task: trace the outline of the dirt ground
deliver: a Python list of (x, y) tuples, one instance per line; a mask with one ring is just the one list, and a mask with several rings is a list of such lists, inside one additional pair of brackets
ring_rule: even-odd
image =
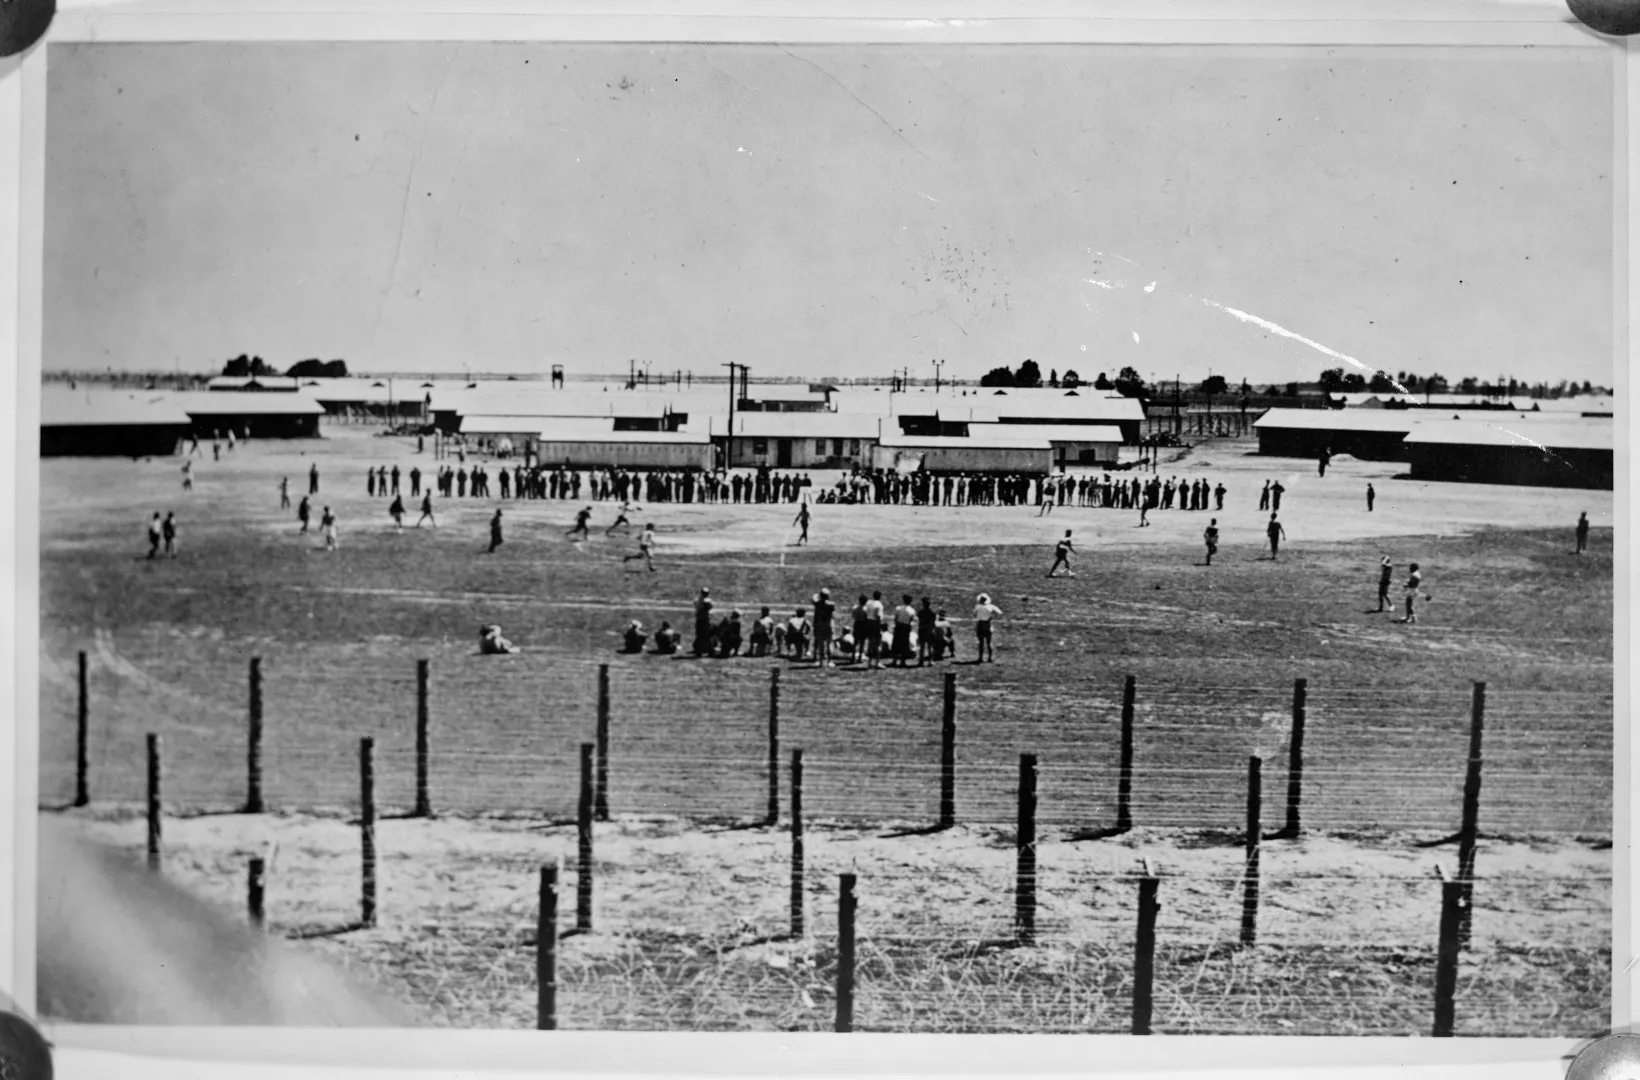
[[(622, 567), (632, 541), (600, 535), (613, 509), (596, 506), (591, 543), (568, 544), (569, 503), (505, 501), (507, 544), (483, 555), (494, 500), (441, 500), (438, 527), (397, 533), (362, 481), (365, 465), (437, 467), (413, 442), (344, 425), (317, 442), (254, 442), (196, 465), (196, 491), (182, 495), (178, 461), (47, 461), (42, 492), (42, 800), (71, 794), (76, 650), (91, 656), (93, 804), (85, 827), (129, 849), (140, 843), (141, 823), (121, 819), (142, 796), (142, 733), (163, 734), (168, 812), (167, 835), (167, 871), (229, 904), (242, 904), (244, 859), (278, 840), (269, 916), (284, 931), (336, 929), (355, 917), (357, 834), (341, 817), (357, 806), (357, 737), (375, 736), (383, 812), (409, 808), (415, 659), (433, 664), (435, 822), (383, 821), (383, 926), (307, 942), (415, 1002), (430, 1024), (528, 1026), (533, 993), (525, 934), (541, 860), (574, 855), (574, 831), (544, 824), (574, 810), (578, 744), (590, 738), (597, 664), (612, 665), (616, 821), (599, 828), (598, 934), (566, 940), (566, 1026), (824, 1028), (828, 930), (837, 871), (861, 873), (863, 936), (876, 943), (862, 975), (862, 1024), (889, 1030), (1122, 1030), (1135, 859), (1149, 854), (1165, 876), (1158, 1030), (1406, 1034), (1425, 1030), (1438, 895), (1431, 870), (1453, 850), (1415, 846), (1455, 828), (1473, 680), (1488, 682), (1476, 964), (1467, 967), (1458, 1015), (1477, 1034), (1581, 1034), (1604, 1026), (1609, 962), (1612, 675), (1612, 493), (1426, 484), (1394, 479), (1401, 466), (1337, 459), (1322, 479), (1310, 463), (1257, 458), (1251, 440), (1226, 440), (1177, 455), (1160, 473), (1225, 482), (1225, 512), (1156, 512), (1142, 530), (1134, 513), (1096, 509), (816, 507), (811, 546), (797, 548), (788, 507), (649, 506), (661, 540), (656, 575)], [(822, 587), (931, 595), (961, 621), (981, 589), (1001, 605), (997, 665), (958, 666), (960, 828), (936, 835), (884, 836), (932, 820), (942, 671), (863, 673), (757, 661), (706, 662), (613, 655), (626, 619), (682, 621), (705, 583), (726, 607), (788, 609)], [(1309, 680), (1305, 841), (1266, 846), (1262, 949), (1250, 959), (1233, 949), (1247, 755), (1264, 756), (1266, 793), (1284, 792), (1293, 679)], [(762, 810), (770, 668), (781, 668), (782, 748), (806, 748), (813, 920), (809, 943), (745, 943), (784, 931), (786, 840), (746, 824)], [(1026, 751), (1042, 756), (1042, 946), (1028, 951), (983, 946), (1008, 935), (1016, 761)], [(1134, 833), (1114, 841), (1069, 842), (1071, 831), (1110, 824), (1121, 684), (1138, 679)], [(245, 662), (254, 655), (265, 667), (267, 816), (221, 816), (244, 798)], [(1433, 600), (1411, 628), (1371, 609), (1378, 555), (1423, 562)], [(281, 475), (299, 499), (312, 461), (342, 526), (342, 550), (327, 554), (277, 509)], [(1277, 564), (1264, 558), (1257, 488), (1279, 476), (1288, 541)], [(151, 510), (179, 511), (181, 557), (149, 564), (141, 532)], [(499, 621), (524, 654), (475, 664), (471, 635), (480, 621)], [(1043, 582), (1053, 539), (1067, 527), (1079, 538), (1078, 578)], [(1200, 530), (1216, 515), (1225, 540), (1212, 568), (1200, 566)], [(1585, 509), (1596, 528), (1588, 557), (1571, 555), (1572, 524)]]

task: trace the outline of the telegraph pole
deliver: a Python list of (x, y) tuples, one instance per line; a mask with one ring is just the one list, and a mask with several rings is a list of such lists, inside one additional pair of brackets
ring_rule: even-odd
[(744, 377), (748, 372), (746, 365), (731, 362), (721, 365), (729, 368), (729, 430), (725, 445), (725, 468), (733, 468), (732, 452), (734, 433), (734, 420), (737, 389), (736, 378), (737, 369), (741, 372)]
[(941, 369), (945, 361), (937, 358), (932, 361), (935, 371), (935, 391), (936, 395), (939, 393), (941, 384)]

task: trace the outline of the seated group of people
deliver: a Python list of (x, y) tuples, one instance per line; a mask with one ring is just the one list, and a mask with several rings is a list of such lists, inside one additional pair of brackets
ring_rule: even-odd
[[(926, 632), (920, 635), (917, 623), (907, 627), (897, 649), (893, 624), (882, 627), (876, 642), (861, 640), (870, 634), (862, 628), (858, 638), (855, 627), (847, 625), (831, 635), (829, 654), (822, 657), (815, 640), (816, 630), (807, 608), (799, 606), (789, 618), (777, 619), (766, 605), (747, 627), (739, 610), (731, 610), (725, 618), (706, 627), (692, 650), (697, 655), (726, 658), (744, 655), (751, 658), (776, 657), (797, 660), (859, 661), (885, 659), (906, 662), (924, 659), (937, 661), (956, 657), (955, 633), (945, 611), (939, 611), (926, 620)], [(665, 620), (652, 636), (655, 654), (674, 655), (680, 651), (682, 634)], [(631, 620), (623, 635), (623, 654), (641, 654), (650, 640), (639, 620)]]

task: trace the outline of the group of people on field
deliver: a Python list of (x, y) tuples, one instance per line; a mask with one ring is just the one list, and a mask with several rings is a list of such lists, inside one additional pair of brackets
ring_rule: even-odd
[[(740, 610), (732, 609), (721, 618), (714, 618), (715, 604), (709, 588), (702, 588), (694, 604), (694, 625), (687, 655), (700, 658), (769, 657), (811, 662), (820, 668), (859, 663), (867, 668), (924, 666), (957, 657), (956, 633), (945, 608), (936, 609), (928, 596), (915, 605), (913, 595), (902, 594), (900, 604), (891, 606), (879, 591), (860, 595), (852, 610), (842, 614), (828, 587), (821, 589), (788, 617), (777, 617), (764, 605), (755, 619), (744, 619)], [(631, 620), (623, 633), (623, 653), (642, 654), (651, 642), (656, 655), (680, 655), (683, 651), (683, 633), (666, 620), (652, 635), (647, 635), (640, 620)], [(994, 662), (992, 622), (1002, 614), (985, 593), (977, 596), (973, 616), (977, 662)]]

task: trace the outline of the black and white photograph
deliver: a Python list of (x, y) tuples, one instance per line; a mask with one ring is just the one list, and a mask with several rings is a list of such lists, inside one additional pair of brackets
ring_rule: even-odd
[(1618, 365), (1621, 52), (1593, 38), (1580, 46), (656, 41), (65, 41), (47, 51), (39, 405), (38, 1015), (60, 1023), (600, 1031), (1598, 1038), (1613, 1029), (1615, 543), (1628, 414)]

